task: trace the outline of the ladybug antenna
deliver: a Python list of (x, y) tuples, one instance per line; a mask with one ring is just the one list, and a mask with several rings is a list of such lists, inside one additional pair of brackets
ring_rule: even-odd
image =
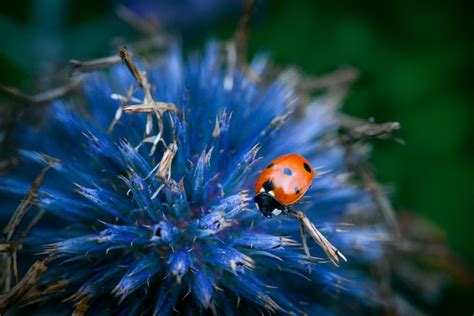
[(310, 256), (309, 247), (308, 247), (305, 235), (305, 231), (307, 231), (313, 239), (324, 251), (330, 260), (337, 266), (339, 266), (339, 257), (347, 262), (346, 257), (333, 245), (327, 240), (324, 236), (315, 226), (304, 213), (300, 211), (296, 211), (288, 208), (288, 214), (294, 217), (299, 221), (300, 225), (300, 232), (302, 239), (304, 250), (307, 256)]

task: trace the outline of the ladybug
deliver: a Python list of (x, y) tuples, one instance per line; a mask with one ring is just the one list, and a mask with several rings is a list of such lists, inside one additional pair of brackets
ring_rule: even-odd
[(303, 197), (306, 192), (310, 187), (315, 176), (313, 169), (309, 163), (303, 156), (294, 153), (281, 156), (271, 161), (261, 173), (256, 183), (254, 201), (257, 207), (263, 215), (270, 218), (282, 214), (288, 214), (290, 210), (289, 206), (294, 204)]
[(269, 218), (283, 214), (292, 216), (298, 220), (300, 224), (300, 233), (302, 238), (304, 251), (310, 257), (310, 252), (306, 241), (305, 232), (308, 232), (313, 239), (324, 251), (332, 262), (339, 267), (339, 257), (346, 261), (346, 257), (333, 245), (321, 233), (303, 212), (295, 210), (290, 207), (303, 197), (306, 192), (310, 187), (315, 176), (313, 169), (307, 160), (299, 154), (288, 154), (279, 157), (270, 162), (267, 166), (261, 173), (256, 182), (254, 200), (257, 207), (263, 215)]

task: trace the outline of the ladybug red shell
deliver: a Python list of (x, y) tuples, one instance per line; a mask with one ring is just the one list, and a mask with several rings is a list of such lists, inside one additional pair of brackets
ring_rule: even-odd
[(303, 157), (297, 154), (288, 154), (279, 157), (270, 162), (262, 172), (257, 180), (255, 188), (255, 196), (254, 200), (258, 208), (265, 216), (270, 217), (278, 215), (282, 213), (287, 213), (289, 206), (297, 202), (306, 192), (310, 188), (315, 174), (309, 162)]

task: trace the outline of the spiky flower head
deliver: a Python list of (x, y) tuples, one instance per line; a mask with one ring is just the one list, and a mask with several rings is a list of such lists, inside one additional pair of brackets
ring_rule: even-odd
[[(18, 252), (24, 267), (39, 253), (47, 258), (45, 271), (39, 276), (39, 280), (17, 304), (52, 312), (147, 314), (166, 315), (174, 312), (227, 314), (264, 312), (277, 313), (315, 314), (352, 312), (383, 308), (378, 282), (369, 276), (370, 267), (383, 259), (383, 243), (390, 235), (370, 217), (373, 206), (368, 194), (349, 182), (345, 150), (338, 140), (338, 107), (341, 100), (340, 89), (331, 90), (309, 101), (297, 92), (298, 76), (291, 70), (275, 71), (265, 55), (257, 55), (247, 67), (240, 67), (227, 58), (230, 48), (211, 41), (202, 55), (192, 55), (185, 60), (180, 49), (175, 46), (161, 58), (134, 68), (123, 51), (122, 56), (129, 67), (120, 64), (109, 72), (89, 74), (83, 82), (83, 93), (87, 100), (87, 107), (79, 107), (77, 102), (57, 102), (48, 109), (48, 118), (40, 130), (25, 125), (17, 135), (23, 159), (20, 169), (0, 179), (1, 189), (17, 202), (26, 194), (33, 197), (30, 202), (42, 217), (29, 234), (22, 234), (22, 224), (13, 228), (4, 238), (8, 241), (21, 240), (23, 249)], [(312, 257), (308, 257), (302, 249), (298, 222), (286, 216), (267, 219), (250, 202), (258, 173), (273, 157), (292, 152), (303, 155), (317, 168), (315, 181), (298, 208), (306, 213), (319, 230), (347, 256), (349, 262), (338, 268), (328, 261), (323, 251), (310, 243)], [(29, 210), (21, 222), (37, 221), (34, 210)]]

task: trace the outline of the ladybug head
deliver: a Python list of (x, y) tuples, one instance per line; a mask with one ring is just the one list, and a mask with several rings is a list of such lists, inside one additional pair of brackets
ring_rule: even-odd
[(273, 196), (267, 192), (261, 192), (254, 197), (254, 201), (257, 207), (265, 217), (271, 218), (271, 217), (280, 215), (282, 213), (288, 213), (287, 207), (280, 202)]

